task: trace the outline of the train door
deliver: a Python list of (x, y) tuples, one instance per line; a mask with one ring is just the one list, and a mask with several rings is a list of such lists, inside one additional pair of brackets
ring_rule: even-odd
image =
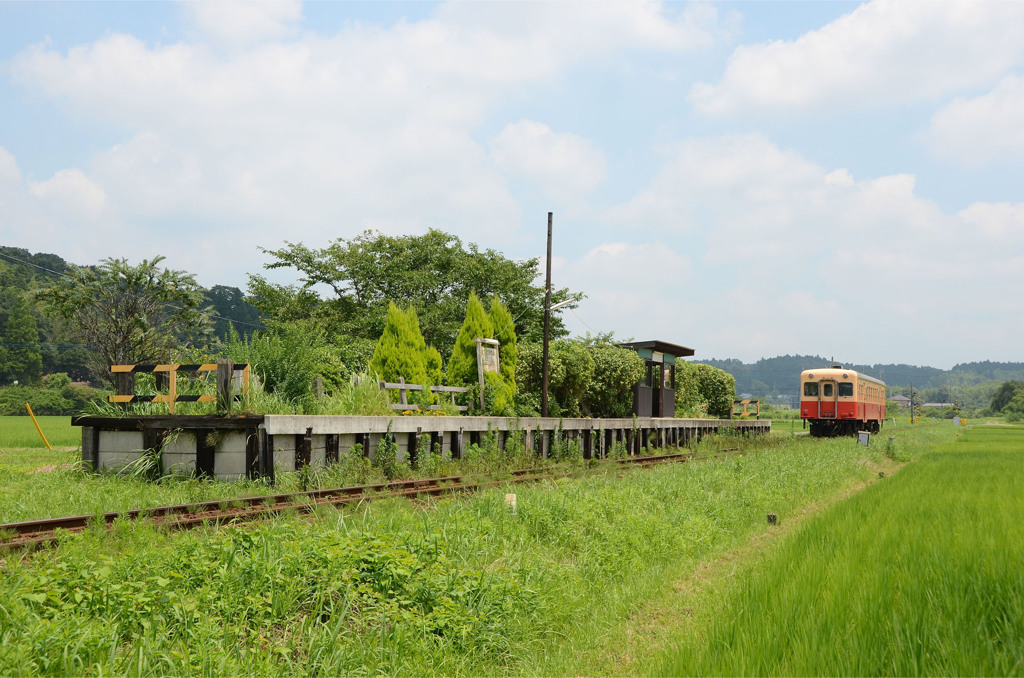
[(825, 419), (835, 419), (837, 415), (838, 392), (837, 383), (833, 380), (821, 380), (819, 383), (819, 417)]

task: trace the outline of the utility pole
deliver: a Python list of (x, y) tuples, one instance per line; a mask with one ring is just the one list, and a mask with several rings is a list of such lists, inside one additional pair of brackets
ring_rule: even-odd
[(546, 280), (544, 311), (543, 357), (542, 398), (542, 417), (548, 417), (549, 360), (549, 348), (551, 285), (552, 230), (553, 212), (548, 212), (547, 235)]

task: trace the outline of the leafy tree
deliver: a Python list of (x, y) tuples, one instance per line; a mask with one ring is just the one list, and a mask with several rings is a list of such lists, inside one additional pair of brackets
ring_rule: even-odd
[(63, 372), (68, 374), (74, 381), (97, 382), (96, 363), (88, 346), (80, 335), (74, 322), (59, 316), (44, 313), (35, 317), (42, 342), (40, 350), (43, 362), (43, 373), (47, 374)]
[(994, 413), (1000, 413), (1013, 400), (1016, 395), (1024, 390), (1024, 382), (1013, 380), (1002, 383), (991, 397), (990, 409)]
[(442, 358), (440, 353), (434, 346), (427, 346), (425, 354), (425, 365), (428, 377), (429, 384), (438, 385), (444, 383), (444, 375)]
[(247, 336), (260, 329), (264, 329), (259, 310), (247, 301), (242, 291), (235, 287), (215, 285), (205, 292), (206, 301), (212, 308), (213, 313), (217, 316), (214, 320), (214, 334), (223, 341), (228, 340), (229, 326), (234, 325), (236, 331), (242, 336)]
[(55, 313), (75, 321), (87, 343), (91, 345), (102, 368), (98, 372), (108, 376), (109, 365), (170, 362), (176, 350), (183, 347), (208, 345), (212, 339), (209, 309), (204, 306), (204, 293), (191, 274), (158, 267), (164, 257), (159, 256), (132, 266), (126, 259), (106, 259), (96, 268), (74, 268), (50, 288), (39, 293), (38, 298), (50, 304)]
[[(465, 247), (458, 237), (433, 229), (420, 236), (390, 236), (369, 231), (349, 240), (339, 239), (323, 249), (311, 249), (298, 242), (277, 250), (264, 250), (275, 259), (267, 269), (292, 268), (300, 274), (300, 286), (275, 285), (259, 275), (250, 275), (249, 288), (250, 300), (266, 317), (283, 319), (316, 317), (322, 319), (331, 334), (377, 339), (391, 301), (402, 307), (410, 305), (416, 310), (426, 342), (446, 350), (454, 344), (471, 291), (487, 298), (498, 294), (515, 320), (514, 329), (518, 336), (540, 340), (543, 327), (544, 287), (535, 283), (539, 272), (537, 257), (516, 262), (491, 249), (482, 251), (472, 242)], [(564, 326), (556, 312), (552, 319), (552, 338), (566, 335)], [(571, 297), (568, 289), (556, 289), (551, 296), (554, 304)], [(326, 287), (332, 295), (322, 300), (316, 290)]]
[(1002, 409), (1002, 413), (1005, 414), (1010, 422), (1018, 422), (1024, 420), (1024, 386), (1017, 390), (1011, 399)]
[(38, 383), (42, 375), (42, 362), (35, 318), (23, 295), (17, 295), (11, 307), (3, 337), (3, 353), (0, 357), (4, 360), (0, 364), (0, 383), (10, 383), (16, 380), (25, 385)]

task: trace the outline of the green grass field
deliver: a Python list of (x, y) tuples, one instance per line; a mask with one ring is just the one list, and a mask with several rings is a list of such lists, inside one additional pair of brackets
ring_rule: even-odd
[[(606, 671), (606, 648), (629, 630), (637, 608), (702, 561), (766, 531), (765, 513), (777, 512), (782, 520), (893, 465), (881, 447), (865, 449), (849, 439), (823, 440), (765, 438), (721, 441), (718, 446), (748, 445), (745, 456), (504, 488), (425, 506), (394, 500), (370, 504), (355, 512), (325, 509), (310, 518), (293, 516), (240, 529), (211, 529), (169, 535), (140, 522), (71, 537), (58, 549), (0, 565), (0, 675), (160, 674), (343, 675), (570, 675)], [(515, 512), (503, 501), (506, 491), (519, 495)]]
[(652, 672), (671, 675), (1024, 675), (1024, 498), (1024, 428), (982, 425), (973, 427), (895, 475), (811, 519), (777, 549), (735, 580), (724, 602), (708, 613), (700, 632), (690, 635)]
[[(0, 416), (0, 452), (9, 452), (14, 449), (31, 449), (40, 448), (45, 449), (45, 445), (29, 416)], [(51, 447), (81, 447), (81, 428), (71, 426), (70, 417), (64, 416), (37, 416), (40, 427)]]

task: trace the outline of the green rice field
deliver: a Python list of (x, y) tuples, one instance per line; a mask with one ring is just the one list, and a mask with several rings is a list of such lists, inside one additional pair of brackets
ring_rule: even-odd
[(811, 519), (777, 549), (736, 579), (723, 603), (705, 616), (699, 632), (677, 641), (679, 645), (652, 673), (671, 675), (1024, 675), (1024, 464), (1024, 427), (974, 426), (896, 474)]
[[(45, 449), (45, 445), (29, 416), (2, 416), (0, 420), (0, 452), (8, 452), (13, 449), (30, 449), (41, 448)], [(41, 430), (52, 447), (79, 447), (81, 443), (81, 428), (71, 426), (71, 418), (66, 416), (36, 416)]]

